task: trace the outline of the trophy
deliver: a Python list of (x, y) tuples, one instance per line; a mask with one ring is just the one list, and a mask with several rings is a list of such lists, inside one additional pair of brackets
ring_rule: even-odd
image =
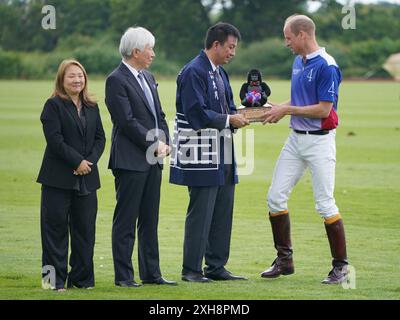
[(268, 97), (271, 93), (269, 86), (264, 82), (262, 82), (261, 72), (257, 69), (253, 69), (248, 72), (247, 78), (247, 82), (242, 85), (240, 92), (241, 106), (237, 107), (237, 112), (244, 115), (250, 122), (262, 122), (264, 118), (265, 112), (271, 108), (271, 105), (267, 103)]

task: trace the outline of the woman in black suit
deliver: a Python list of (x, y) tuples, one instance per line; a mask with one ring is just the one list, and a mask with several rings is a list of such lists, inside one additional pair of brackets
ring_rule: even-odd
[[(60, 65), (57, 73), (54, 93), (46, 102), (40, 119), (43, 125), (43, 129), (47, 144), (37, 182), (42, 183), (41, 205), (42, 270), (55, 271), (55, 282), (49, 284), (52, 289), (63, 291), (67, 279), (67, 287), (89, 288), (94, 286), (94, 277), (93, 258), (95, 239), (95, 226), (97, 211), (97, 199), (96, 190), (100, 188), (100, 183), (97, 163), (104, 150), (105, 144), (105, 136), (97, 104), (88, 96), (86, 71), (80, 63), (74, 60), (64, 60)], [(67, 271), (69, 233), (71, 238), (70, 272)], [(42, 271), (43, 279), (52, 281), (52, 274), (45, 276)], [(45, 288), (46, 281), (42, 281)]]

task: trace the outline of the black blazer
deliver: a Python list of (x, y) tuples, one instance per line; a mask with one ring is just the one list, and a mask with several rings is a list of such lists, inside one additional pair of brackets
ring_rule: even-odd
[[(155, 143), (155, 141), (146, 141), (146, 136), (148, 131), (155, 128), (155, 119), (142, 88), (130, 70), (122, 63), (110, 74), (106, 80), (105, 95), (105, 101), (110, 114), (113, 125), (112, 134), (112, 142), (110, 152), (109, 169), (121, 169), (137, 171), (146, 171), (150, 169), (150, 165), (146, 159), (146, 153), (149, 147)], [(157, 84), (152, 74), (144, 69), (144, 77), (151, 90), (157, 115), (158, 128), (163, 131), (165, 135), (165, 139), (159, 138), (169, 145), (169, 132), (157, 90)]]
[(45, 151), (43, 160), (37, 181), (42, 184), (63, 189), (72, 189), (76, 186), (79, 176), (74, 175), (73, 171), (77, 169), (82, 160), (87, 160), (93, 163), (91, 172), (85, 176), (86, 187), (90, 191), (100, 188), (100, 182), (97, 163), (104, 150), (106, 141), (98, 106), (92, 107), (82, 104), (86, 119), (86, 130), (84, 130), (76, 108), (72, 101), (55, 97), (47, 100), (40, 118), (43, 125), (43, 129), (47, 144)]

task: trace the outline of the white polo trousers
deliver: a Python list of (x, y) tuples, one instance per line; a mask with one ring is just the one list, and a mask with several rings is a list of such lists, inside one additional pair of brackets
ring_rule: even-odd
[(271, 185), (268, 192), (268, 206), (271, 213), (275, 213), (288, 210), (287, 202), (290, 194), (293, 188), (303, 175), (306, 169), (309, 168), (311, 173), (316, 212), (326, 219), (338, 214), (339, 210), (335, 203), (334, 194), (335, 171), (336, 157), (336, 146), (335, 142), (336, 130), (331, 130), (327, 135), (320, 135), (300, 134), (292, 131), (282, 149), (276, 164)]

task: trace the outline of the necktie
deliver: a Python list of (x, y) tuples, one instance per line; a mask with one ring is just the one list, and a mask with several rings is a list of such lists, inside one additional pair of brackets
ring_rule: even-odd
[(226, 99), (224, 82), (223, 81), (219, 71), (219, 68), (216, 68), (215, 73), (214, 71), (216, 83), (218, 92), (219, 102), (220, 100), (221, 112), (224, 113), (230, 113), (228, 112), (227, 111), (227, 103)]
[(140, 81), (142, 89), (145, 95), (152, 112), (155, 118), (155, 120), (156, 128), (158, 129), (157, 119), (157, 115), (156, 112), (153, 98), (149, 88), (148, 87), (145, 83), (144, 76), (141, 71), (138, 73), (138, 77)]

